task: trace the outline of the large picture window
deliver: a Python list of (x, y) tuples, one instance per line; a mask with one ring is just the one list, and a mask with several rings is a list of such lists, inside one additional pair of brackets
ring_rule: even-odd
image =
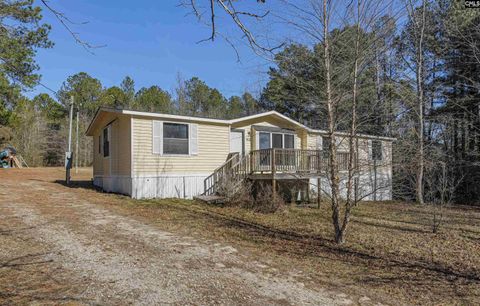
[(169, 123), (165, 122), (163, 125), (163, 154), (170, 154), (189, 155), (189, 145), (188, 124)]
[(272, 148), (289, 149), (293, 149), (295, 146), (294, 142), (295, 142), (293, 134), (276, 133), (266, 132), (260, 132), (259, 135), (259, 142), (258, 140), (259, 149), (268, 149)]

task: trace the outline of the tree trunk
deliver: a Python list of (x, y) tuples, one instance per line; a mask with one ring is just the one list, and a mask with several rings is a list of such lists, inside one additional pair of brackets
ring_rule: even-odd
[(426, 0), (423, 0), (422, 17), (417, 45), (417, 60), (416, 71), (418, 118), (418, 143), (419, 149), (417, 170), (416, 177), (416, 199), (419, 204), (424, 204), (423, 190), (424, 180), (424, 107), (423, 71), (423, 44), (425, 24), (425, 20)]
[(353, 70), (352, 102), (352, 116), (349, 137), (349, 153), (347, 187), (347, 197), (346, 201), (343, 221), (340, 232), (336, 233), (336, 242), (340, 244), (345, 242), (346, 234), (350, 219), (351, 208), (357, 203), (357, 196), (355, 192), (353, 199), (352, 197), (353, 189), (353, 181), (358, 171), (357, 167), (356, 158), (357, 152), (355, 138), (356, 140), (357, 120), (357, 106), (359, 61), (360, 49), (360, 15), (361, 1), (357, 0), (357, 14), (358, 18), (356, 27), (355, 50), (355, 54)]
[(335, 122), (335, 111), (331, 89), (331, 64), (329, 40), (329, 32), (328, 25), (329, 21), (328, 10), (328, 0), (323, 0), (323, 14), (324, 56), (326, 89), (328, 128), (328, 133), (330, 138), (329, 157), (329, 175), (331, 183), (331, 195), (332, 219), (335, 232), (335, 240), (338, 244), (343, 242), (343, 236), (340, 224), (339, 199), (339, 181), (337, 159), (336, 153)]

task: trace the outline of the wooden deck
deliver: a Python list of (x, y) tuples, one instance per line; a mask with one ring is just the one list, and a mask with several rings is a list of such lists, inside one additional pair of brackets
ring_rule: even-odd
[[(237, 184), (246, 179), (256, 180), (265, 179), (273, 180), (318, 178), (326, 174), (328, 167), (328, 159), (324, 151), (320, 150), (284, 149), (274, 149), (253, 150), (244, 156), (237, 154), (229, 154), (226, 162), (219, 167), (208, 177), (204, 180), (204, 195), (213, 195), (217, 193), (219, 186), (226, 183)], [(346, 169), (348, 162), (348, 153), (339, 152), (337, 155), (340, 170)]]

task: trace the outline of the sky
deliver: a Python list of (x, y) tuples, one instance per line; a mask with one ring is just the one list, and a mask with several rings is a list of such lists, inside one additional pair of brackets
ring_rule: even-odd
[[(188, 15), (188, 10), (178, 6), (178, 0), (163, 0), (159, 1), (145, 0), (128, 1), (124, 0), (93, 0), (71, 1), (50, 0), (49, 4), (76, 23), (88, 23), (71, 25), (72, 29), (84, 40), (93, 45), (104, 45), (104, 47), (93, 49), (94, 55), (86, 51), (81, 45), (77, 44), (69, 33), (58, 21), (52, 13), (44, 9), (44, 22), (52, 26), (50, 38), (55, 44), (54, 48), (38, 50), (36, 60), (40, 67), (41, 83), (56, 91), (69, 76), (82, 71), (100, 80), (104, 87), (118, 85), (127, 74), (135, 80), (136, 90), (156, 84), (165, 90), (173, 92), (178, 75), (185, 79), (196, 76), (205, 81), (209, 86), (217, 88), (227, 97), (241, 94), (246, 90), (258, 92), (265, 83), (268, 64), (255, 55), (244, 45), (237, 45), (240, 55), (241, 62), (239, 63), (234, 49), (222, 39), (200, 43), (196, 43), (210, 35), (209, 29), (199, 24), (194, 16)], [(42, 92), (52, 93), (41, 85), (25, 94), (30, 97)]]

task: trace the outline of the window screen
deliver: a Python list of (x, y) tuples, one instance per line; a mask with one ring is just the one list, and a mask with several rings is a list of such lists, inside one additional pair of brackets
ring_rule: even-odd
[(274, 134), (276, 133), (272, 134), (272, 147), (275, 148), (283, 148), (283, 134)]
[(285, 141), (284, 148), (289, 149), (294, 148), (294, 135), (286, 134), (283, 136), (285, 137)]
[(179, 154), (188, 155), (189, 153), (188, 128), (188, 124), (164, 123), (163, 126), (163, 154)]
[(109, 155), (109, 131), (108, 127), (103, 130), (103, 153), (104, 157), (108, 157)]
[(372, 160), (382, 160), (382, 142), (378, 140), (372, 140)]

